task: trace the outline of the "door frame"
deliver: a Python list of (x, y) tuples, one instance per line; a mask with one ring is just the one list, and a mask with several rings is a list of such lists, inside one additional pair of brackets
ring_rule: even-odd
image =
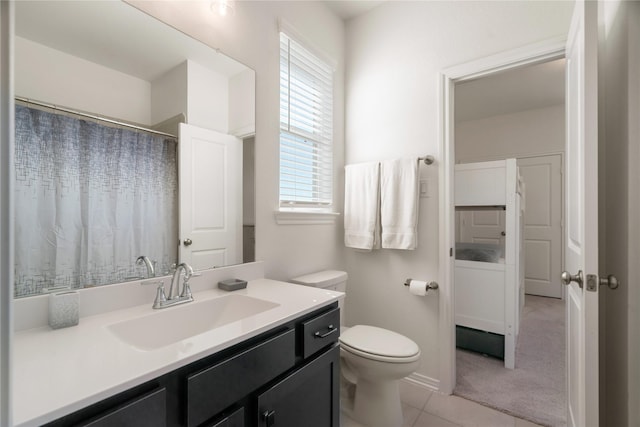
[(440, 298), (439, 305), (439, 375), (440, 379), (439, 391), (446, 394), (452, 394), (456, 381), (455, 312), (454, 301), (454, 263), (453, 250), (455, 243), (454, 172), (455, 166), (455, 156), (454, 133), (455, 129), (454, 88), (456, 83), (478, 78), (519, 67), (565, 58), (565, 37), (550, 39), (479, 59), (443, 70), (439, 75), (439, 99), (438, 103), (439, 115), (440, 162), (439, 175), (439, 227), (441, 231), (439, 252), (440, 256), (439, 265)]

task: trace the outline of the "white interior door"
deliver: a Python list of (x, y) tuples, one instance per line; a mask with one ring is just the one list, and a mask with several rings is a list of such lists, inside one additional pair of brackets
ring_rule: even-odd
[(181, 262), (187, 262), (195, 269), (200, 269), (242, 263), (242, 141), (236, 137), (186, 124), (180, 124), (179, 132), (180, 238), (179, 258)]
[(558, 298), (562, 298), (562, 285), (560, 279), (562, 268), (562, 188), (561, 155), (540, 156), (518, 159), (519, 170), (526, 187), (526, 206), (524, 217), (525, 290), (527, 294)]
[(458, 213), (459, 217), (459, 236), (457, 241), (462, 242), (498, 244), (504, 245), (505, 229), (505, 210), (500, 208), (492, 209), (479, 209), (460, 210)]
[(587, 290), (593, 285), (598, 269), (598, 183), (597, 38), (597, 1), (577, 1), (566, 45), (567, 130), (566, 153), (566, 200), (567, 212), (565, 255), (566, 271), (575, 276), (580, 272), (584, 275), (583, 287), (574, 281), (567, 285), (567, 342), (568, 412), (567, 422), (570, 427), (599, 427), (598, 338), (598, 292), (597, 275), (595, 279), (595, 289)]

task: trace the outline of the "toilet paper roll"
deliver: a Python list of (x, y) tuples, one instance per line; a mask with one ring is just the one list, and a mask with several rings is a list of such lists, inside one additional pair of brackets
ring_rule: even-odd
[(411, 294), (419, 296), (425, 296), (427, 292), (427, 282), (425, 281), (415, 280), (411, 280), (410, 284), (409, 285), (409, 290)]

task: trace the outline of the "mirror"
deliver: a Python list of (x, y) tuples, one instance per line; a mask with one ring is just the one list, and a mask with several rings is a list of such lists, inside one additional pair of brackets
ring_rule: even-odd
[[(34, 295), (62, 287), (81, 288), (169, 274), (173, 264), (185, 261), (200, 269), (253, 261), (254, 230), (253, 195), (253, 155), (255, 124), (255, 71), (123, 2), (32, 1), (15, 3), (16, 183), (16, 269), (15, 297)], [(232, 164), (229, 149), (236, 153)]]

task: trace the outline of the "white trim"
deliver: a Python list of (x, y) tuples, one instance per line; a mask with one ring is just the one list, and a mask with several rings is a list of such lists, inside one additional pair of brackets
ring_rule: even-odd
[(420, 374), (416, 373), (412, 373), (407, 377), (401, 380), (403, 381), (429, 390), (436, 391), (440, 391), (440, 380), (436, 379)]
[(546, 62), (564, 57), (565, 37), (557, 37), (528, 45), (508, 51), (475, 60), (445, 69), (442, 74), (446, 75), (448, 79), (458, 82), (475, 79), (503, 71), (521, 66)]
[(278, 225), (331, 225), (335, 224), (337, 217), (341, 214), (334, 212), (320, 212), (302, 211), (298, 210), (294, 211), (287, 211), (282, 210), (273, 212)]
[(308, 38), (303, 35), (296, 27), (283, 18), (278, 18), (278, 31), (286, 34), (289, 38), (293, 39), (304, 46), (308, 50), (310, 51), (329, 66), (335, 74), (337, 68), (337, 61), (327, 54)]
[(565, 47), (564, 38), (554, 38), (498, 54), (485, 57), (443, 70), (439, 77), (439, 130), (441, 161), (439, 176), (440, 184), (439, 209), (440, 248), (441, 257), (439, 262), (440, 278), (440, 312), (439, 316), (440, 372), (440, 392), (447, 394), (452, 394), (456, 381), (455, 351), (454, 286), (453, 278), (454, 260), (448, 253), (455, 243), (454, 222), (454, 184), (453, 175), (455, 164), (454, 125), (454, 83), (481, 77), (522, 66), (540, 63), (564, 57)]
[(248, 124), (250, 125), (245, 125), (238, 128), (234, 129), (229, 132), (232, 135), (237, 137), (241, 139), (244, 139), (253, 136), (255, 136), (255, 125), (253, 124)]
[(0, 91), (3, 95), (0, 101), (0, 281), (0, 348), (0, 426), (12, 426), (12, 355), (11, 348), (13, 332), (13, 294), (14, 272), (13, 252), (14, 244), (13, 182), (14, 164), (14, 137), (15, 133), (14, 116), (14, 32), (15, 25), (14, 14), (14, 2), (0, 1)]

